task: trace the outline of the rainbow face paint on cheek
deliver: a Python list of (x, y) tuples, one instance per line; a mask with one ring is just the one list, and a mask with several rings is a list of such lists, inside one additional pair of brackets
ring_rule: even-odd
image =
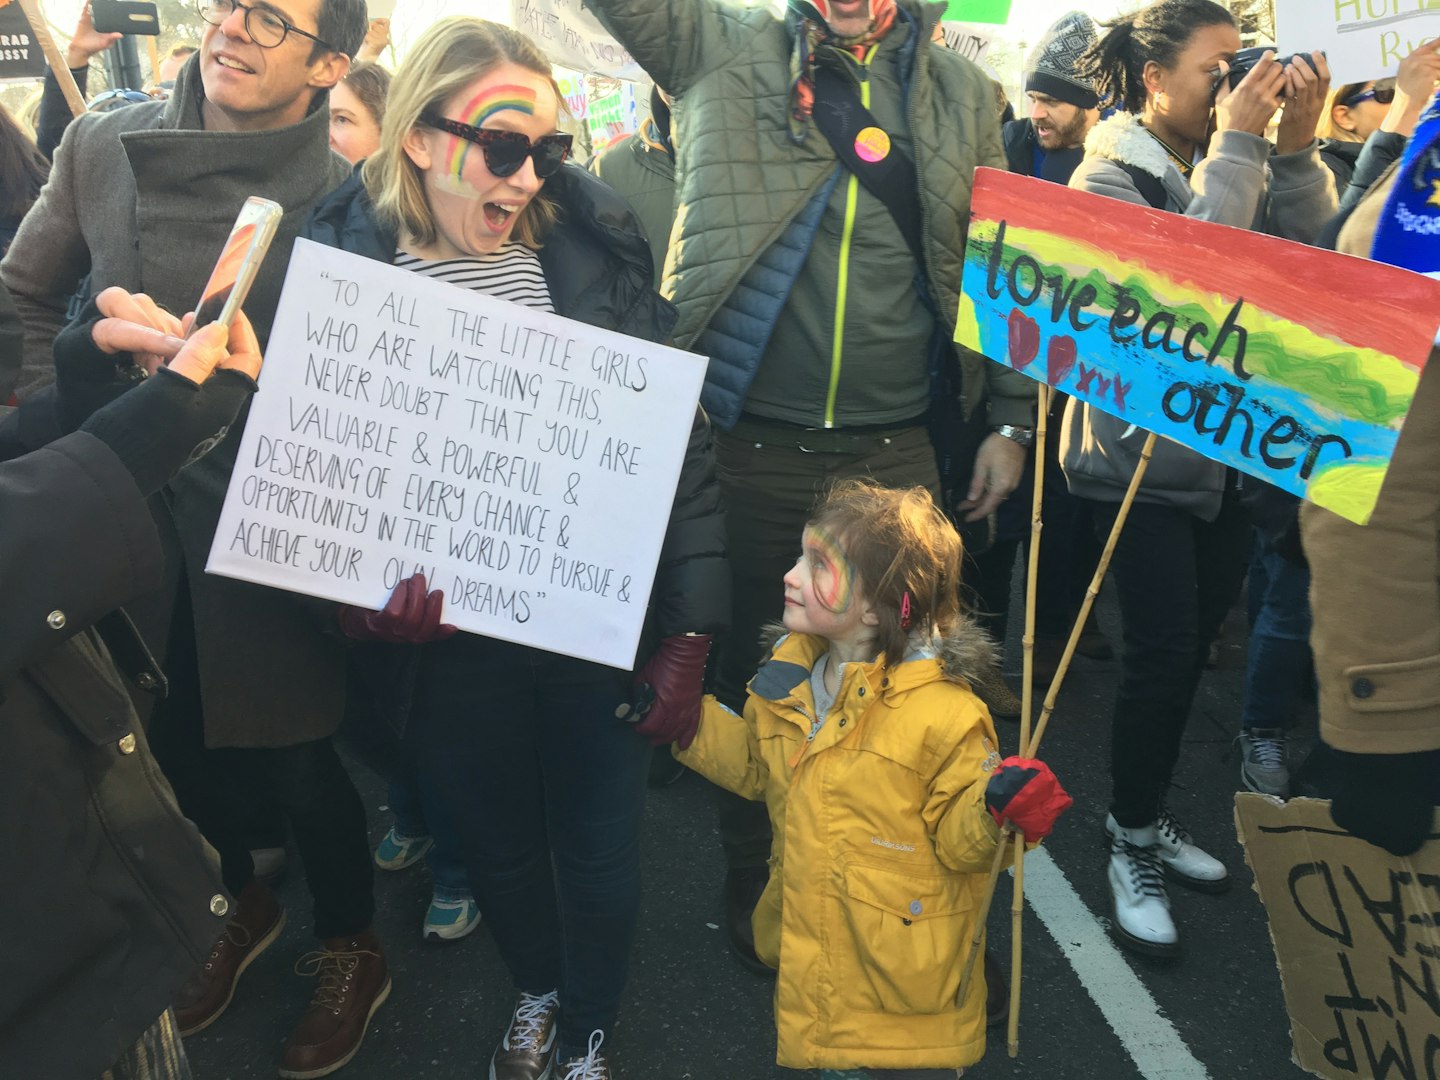
[(811, 591), (819, 604), (831, 613), (840, 614), (848, 610), (854, 600), (856, 571), (841, 545), (821, 527), (813, 526), (806, 529), (802, 539), (803, 553), (810, 571)]
[[(537, 98), (535, 91), (528, 87), (512, 84), (504, 84), (483, 89), (463, 107), (457, 119), (475, 128), (481, 128), (486, 120), (497, 112), (511, 110), (534, 116)], [(452, 136), (447, 158), (448, 166), (445, 172), (459, 184), (464, 184), (462, 177), (467, 157), (471, 151), (480, 152), (479, 148), (464, 140)]]

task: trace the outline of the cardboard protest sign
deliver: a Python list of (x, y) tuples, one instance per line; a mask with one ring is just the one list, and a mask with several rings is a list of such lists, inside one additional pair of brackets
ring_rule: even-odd
[(1396, 268), (1155, 210), (992, 169), (979, 169), (976, 176), (956, 340), (1057, 389), (1363, 524), (1372, 511), (1440, 321), (1440, 282)]
[(0, 81), (20, 80), (29, 81), (43, 77), (47, 69), (45, 56), (20, 5), (11, 3), (0, 7)]
[(1282, 55), (1300, 51), (1325, 51), (1332, 75), (1332, 87), (1394, 75), (1400, 61), (1421, 44), (1440, 35), (1440, 0), (1274, 0), (1277, 45)]
[(1292, 1028), (1293, 1060), (1312, 1074), (1329, 1078), (1382, 1077), (1415, 1078), (1440, 1076), (1440, 839), (1440, 816), (1430, 841), (1415, 855), (1402, 860), (1337, 828), (1330, 816), (1328, 802), (1310, 799), (1280, 801), (1248, 792), (1236, 795), (1236, 825), (1267, 916)]
[(208, 564), (209, 572), (373, 609), (381, 607), (396, 583), (418, 571), (445, 594), (444, 619), (464, 629), (625, 669), (632, 665), (705, 369), (705, 359), (482, 295), (378, 262), (299, 239), (295, 247)]
[(644, 72), (625, 49), (606, 32), (594, 15), (582, 8), (581, 0), (512, 0), (511, 24), (534, 40), (552, 62), (579, 72), (594, 72), (633, 81), (646, 79)]
[(984, 65), (995, 40), (996, 32), (994, 27), (960, 22), (942, 22), (941, 27), (944, 44), (951, 50), (960, 54), (978, 65)]

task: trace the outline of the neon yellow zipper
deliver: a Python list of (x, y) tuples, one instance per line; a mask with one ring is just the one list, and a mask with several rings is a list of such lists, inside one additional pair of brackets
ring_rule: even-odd
[[(835, 427), (835, 410), (843, 351), (844, 322), (847, 303), (849, 260), (857, 209), (859, 180), (851, 172), (847, 179), (846, 201), (840, 253), (838, 263), (838, 276), (832, 345), (831, 369), (825, 409), (824, 428)], [(861, 63), (861, 103), (867, 110), (870, 106), (871, 93), (868, 78), (868, 67), (878, 47), (873, 44)]]

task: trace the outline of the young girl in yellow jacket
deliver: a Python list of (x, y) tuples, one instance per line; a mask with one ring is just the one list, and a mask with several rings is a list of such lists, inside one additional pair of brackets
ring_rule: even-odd
[(768, 805), (774, 834), (769, 883), (752, 919), (758, 956), (779, 971), (775, 999), (779, 1064), (796, 1069), (820, 1069), (825, 1080), (949, 1080), (984, 1054), (985, 986), (975, 978), (964, 1000), (957, 1000), (963, 960), (1003, 821), (1011, 821), (1033, 841), (1046, 835), (1070, 801), (1043, 763), (1011, 758), (1002, 763), (989, 714), (970, 688), (969, 673), (981, 671), (992, 646), (960, 612), (958, 593), (961, 539), (921, 487), (898, 492), (855, 480), (835, 488), (804, 530), (801, 555), (784, 580), (784, 630), (751, 682), (743, 718), (707, 697), (697, 739), (678, 758), (722, 787)]

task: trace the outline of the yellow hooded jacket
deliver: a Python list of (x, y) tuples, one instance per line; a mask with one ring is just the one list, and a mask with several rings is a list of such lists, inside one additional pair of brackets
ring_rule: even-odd
[(752, 920), (759, 958), (778, 969), (775, 1002), (779, 1065), (794, 1068), (961, 1068), (982, 1058), (985, 1042), (984, 979), (974, 978), (962, 1005), (956, 1002), (963, 960), (1000, 832), (983, 801), (989, 774), (1000, 762), (988, 711), (963, 680), (992, 649), (980, 631), (968, 626), (886, 670), (878, 662), (846, 664), (833, 706), (812, 740), (811, 668), (829, 646), (825, 639), (796, 633), (780, 638), (750, 684), (744, 718), (707, 697), (697, 740), (677, 758), (721, 786), (750, 799), (766, 801), (774, 830), (769, 883)]

